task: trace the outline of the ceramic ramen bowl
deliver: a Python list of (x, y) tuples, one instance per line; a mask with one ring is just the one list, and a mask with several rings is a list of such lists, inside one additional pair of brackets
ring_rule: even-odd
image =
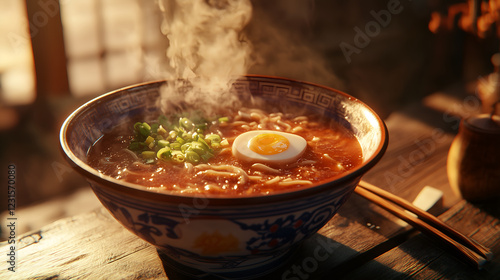
[(354, 133), (360, 142), (364, 159), (361, 165), (338, 178), (300, 190), (262, 196), (232, 198), (212, 197), (201, 195), (178, 195), (150, 192), (141, 186), (118, 180), (100, 173), (86, 163), (87, 151), (107, 131), (136, 115), (154, 114), (158, 112), (157, 101), (160, 87), (167, 81), (151, 82), (128, 87), (105, 94), (81, 106), (66, 119), (60, 131), (60, 143), (67, 160), (76, 170), (86, 178), (99, 200), (125, 228), (153, 245), (167, 256), (167, 265), (179, 268), (194, 278), (206, 273), (232, 278), (254, 277), (276, 268), (301, 242), (314, 234), (329, 221), (350, 196), (363, 174), (377, 163), (385, 151), (389, 140), (384, 122), (368, 106), (351, 96), (333, 89), (313, 84), (280, 78), (259, 76), (247, 76), (235, 81), (233, 85), (235, 93), (244, 92), (271, 102), (289, 102), (314, 111), (326, 118), (334, 119)]

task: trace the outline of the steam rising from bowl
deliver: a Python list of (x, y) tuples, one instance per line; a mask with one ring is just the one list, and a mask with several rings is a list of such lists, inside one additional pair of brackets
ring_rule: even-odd
[[(194, 0), (190, 1), (172, 0), (160, 0), (159, 5), (164, 17), (161, 29), (163, 34), (167, 36), (169, 44), (166, 54), (169, 61), (164, 79), (180, 82), (170, 84), (162, 89), (161, 104), (163, 112), (181, 108), (185, 105), (201, 107), (206, 111), (214, 108), (239, 106), (239, 99), (230, 93), (230, 82), (236, 77), (246, 74), (250, 64), (249, 59), (251, 51), (251, 45), (242, 34), (242, 30), (250, 20), (252, 15), (252, 7), (249, 0)], [(206, 114), (212, 114), (209, 110)]]

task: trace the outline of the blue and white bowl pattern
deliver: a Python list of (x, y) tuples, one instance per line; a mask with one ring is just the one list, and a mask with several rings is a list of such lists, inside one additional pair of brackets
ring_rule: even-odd
[(351, 194), (363, 174), (367, 171), (381, 158), (387, 146), (387, 131), (383, 122), (370, 108), (349, 95), (323, 87), (291, 80), (260, 76), (249, 76), (236, 81), (233, 86), (236, 92), (261, 96), (270, 102), (281, 102), (286, 100), (304, 107), (312, 108), (318, 113), (334, 119), (354, 132), (361, 144), (364, 156), (364, 165), (341, 178), (302, 191), (259, 197), (222, 199), (199, 196), (186, 197), (164, 194), (155, 194), (139, 186), (114, 179), (101, 174), (86, 164), (87, 151), (105, 132), (135, 116), (153, 115), (158, 112), (159, 89), (166, 81), (152, 82), (129, 87), (105, 94), (83, 105), (69, 116), (61, 129), (60, 137), (61, 145), (69, 163), (88, 180), (94, 192), (101, 202), (122, 225), (141, 238), (157, 247), (173, 263), (172, 267), (184, 267), (185, 272), (192, 269), (198, 273), (190, 272), (197, 277), (204, 273), (233, 278), (244, 278), (248, 275), (257, 275), (268, 269), (275, 269), (284, 258), (305, 239), (313, 235), (330, 220)]
[[(213, 206), (203, 203), (196, 207), (174, 203), (168, 204), (143, 201), (104, 189), (100, 185), (90, 184), (102, 203), (123, 226), (157, 247), (170, 257), (187, 266), (213, 272), (223, 272), (229, 269), (246, 270), (262, 266), (276, 258), (272, 256), (285, 254), (293, 245), (315, 233), (328, 222), (347, 199), (357, 181), (319, 196), (313, 196), (299, 200), (266, 204), (251, 208), (243, 206)], [(211, 244), (200, 242), (204, 238), (211, 240)]]

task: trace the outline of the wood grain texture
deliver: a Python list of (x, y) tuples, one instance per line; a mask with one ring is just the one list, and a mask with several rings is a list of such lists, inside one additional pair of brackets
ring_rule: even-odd
[[(426, 111), (421, 105), (405, 111), (393, 113), (386, 121), (390, 136), (388, 150), (380, 162), (362, 179), (406, 199), (412, 201), (424, 186), (429, 185), (444, 192), (444, 213), (439, 217), (451, 226), (491, 248), (496, 255), (492, 262), (479, 272), (463, 264), (428, 238), (419, 234), (379, 207), (354, 194), (340, 210), (319, 232), (303, 243), (295, 255), (270, 275), (268, 279), (360, 279), (454, 279), (487, 279), (500, 272), (500, 251), (498, 218), (500, 210), (497, 205), (473, 205), (460, 200), (449, 188), (446, 172), (446, 156), (454, 135), (452, 122), (447, 122), (442, 113)], [(5, 262), (0, 262), (0, 279), (168, 279), (181, 280), (188, 279), (169, 270), (167, 261), (161, 258), (155, 248), (130, 233), (114, 220), (103, 207), (92, 212), (57, 221), (36, 231), (18, 237), (18, 261), (15, 274), (6, 270)], [(6, 256), (8, 245), (4, 241), (0, 246), (0, 255)]]
[[(0, 272), (0, 279), (156, 279), (165, 277), (161, 262), (154, 248), (126, 230), (110, 216), (106, 209), (102, 208), (93, 212), (57, 221), (37, 231), (18, 237), (17, 263), (16, 272), (8, 271), (3, 262)], [(8, 244), (4, 242), (0, 245), (2, 256), (7, 250)]]
[[(175, 271), (167, 271), (155, 248), (124, 229), (103, 207), (98, 210), (55, 222), (37, 231), (20, 236), (17, 241), (17, 262), (16, 272), (12, 273), (5, 268), (0, 271), (0, 279), (188, 279), (174, 273)], [(386, 235), (378, 233), (379, 229), (370, 228), (355, 220), (339, 215), (333, 219), (318, 233), (304, 243), (295, 256), (274, 273), (280, 277), (295, 266), (301, 266), (303, 261), (314, 258), (317, 249), (327, 258), (320, 262), (317, 270), (311, 276), (341, 264), (346, 260), (354, 257), (388, 239)], [(0, 246), (1, 255), (5, 255), (8, 249), (8, 244), (4, 241)], [(398, 229), (394, 223), (393, 229)], [(168, 278), (167, 275), (176, 275)]]
[[(500, 229), (497, 203), (479, 206), (471, 204), (466, 201), (462, 201), (440, 216), (444, 222), (486, 246), (496, 253), (492, 261), (486, 265), (482, 270), (478, 270), (460, 261), (446, 248), (441, 246), (425, 236), (420, 234), (404, 243), (400, 246), (385, 253), (345, 276), (345, 279), (366, 279), (367, 275), (371, 275), (370, 279), (476, 279), (500, 279)], [(380, 267), (385, 267), (381, 271)]]
[(461, 199), (449, 187), (446, 171), (446, 162), (448, 151), (455, 134), (446, 132), (446, 124), (435, 127), (429, 125), (421, 120), (413, 118), (402, 112), (394, 112), (386, 121), (389, 132), (389, 146), (381, 161), (363, 177), (364, 180), (410, 201), (414, 199), (423, 187), (428, 185), (443, 191), (445, 200), (444, 204), (447, 209), (456, 203)]

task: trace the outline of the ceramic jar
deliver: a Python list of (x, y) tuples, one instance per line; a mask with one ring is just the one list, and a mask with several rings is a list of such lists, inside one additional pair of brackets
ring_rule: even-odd
[(500, 198), (500, 117), (488, 114), (481, 115), (468, 118), (462, 120), (459, 128), (459, 132), (452, 142), (449, 152), (447, 162), (447, 170), (450, 186), (455, 192), (463, 198), (471, 202), (481, 202)]

